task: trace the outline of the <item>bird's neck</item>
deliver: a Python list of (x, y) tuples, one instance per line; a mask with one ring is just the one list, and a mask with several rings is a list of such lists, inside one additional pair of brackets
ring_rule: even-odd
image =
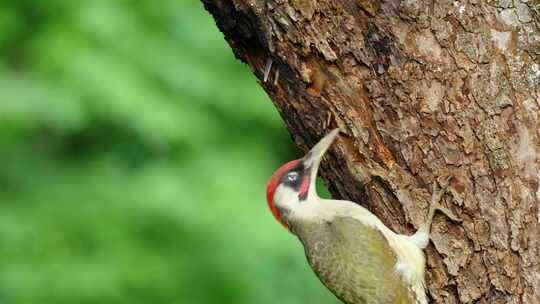
[(393, 234), (393, 232), (389, 229), (372, 213), (360, 205), (349, 201), (323, 199), (314, 194), (308, 200), (301, 202), (297, 205), (289, 212), (288, 217), (291, 226), (298, 225), (308, 226), (321, 224), (327, 222), (332, 222), (333, 219), (337, 217), (350, 217), (356, 219), (362, 224), (378, 229), (384, 234)]

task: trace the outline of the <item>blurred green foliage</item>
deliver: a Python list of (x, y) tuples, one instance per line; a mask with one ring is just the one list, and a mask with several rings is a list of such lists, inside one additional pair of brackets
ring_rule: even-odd
[(279, 226), (267, 210), (265, 199), (265, 181), (279, 164), (297, 155), (277, 113), (246, 67), (233, 59), (232, 52), (200, 3), (194, 0), (167, 1), (99, 0), (86, 1), (54, 0), (49, 1), (13, 0), (0, 3), (0, 303), (311, 303), (337, 303), (320, 284), (305, 262), (300, 244)]

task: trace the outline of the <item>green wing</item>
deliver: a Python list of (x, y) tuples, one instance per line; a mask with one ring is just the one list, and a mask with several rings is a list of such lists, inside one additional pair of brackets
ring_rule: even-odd
[(366, 303), (410, 304), (415, 303), (408, 288), (402, 279), (395, 271), (396, 259), (387, 241), (380, 231), (371, 227), (364, 225), (356, 219), (348, 217), (337, 217), (333, 221), (305, 228), (311, 232), (298, 235), (304, 244), (308, 261), (324, 285), (345, 303), (354, 304)]

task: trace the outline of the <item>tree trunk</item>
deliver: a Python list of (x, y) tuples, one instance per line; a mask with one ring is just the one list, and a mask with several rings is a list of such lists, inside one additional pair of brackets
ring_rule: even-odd
[[(332, 128), (339, 127), (345, 132), (326, 158), (321, 171), (334, 197), (356, 201), (370, 209), (396, 232), (412, 233), (426, 216), (432, 183), (447, 175), (453, 176), (446, 205), (463, 220), (456, 224), (441, 216), (436, 218), (432, 231), (432, 243), (427, 250), (428, 262), (427, 281), (430, 297), (437, 303), (540, 303), (540, 189), (540, 30), (540, 0), (459, 1), (383, 0), (203, 0), (206, 8), (213, 16), (238, 58), (249, 64), (280, 112), (297, 144), (305, 151)], [(266, 83), (262, 80), (270, 59), (272, 63)]]

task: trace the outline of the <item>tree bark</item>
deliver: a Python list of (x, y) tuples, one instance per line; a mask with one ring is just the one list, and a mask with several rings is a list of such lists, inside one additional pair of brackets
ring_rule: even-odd
[[(333, 127), (340, 127), (345, 133), (326, 157), (321, 172), (333, 196), (358, 202), (372, 211), (394, 230), (401, 233), (412, 233), (422, 222), (427, 212), (431, 184), (448, 174), (453, 177), (446, 205), (463, 220), (456, 224), (441, 216), (436, 218), (432, 231), (432, 243), (427, 250), (428, 263), (427, 280), (430, 296), (435, 303), (540, 303), (540, 189), (540, 16), (540, 0), (461, 1), (387, 0), (203, 0), (205, 7), (213, 16), (238, 58), (249, 64), (280, 112), (296, 143), (305, 151)], [(272, 64), (267, 82), (262, 81), (270, 58)]]

